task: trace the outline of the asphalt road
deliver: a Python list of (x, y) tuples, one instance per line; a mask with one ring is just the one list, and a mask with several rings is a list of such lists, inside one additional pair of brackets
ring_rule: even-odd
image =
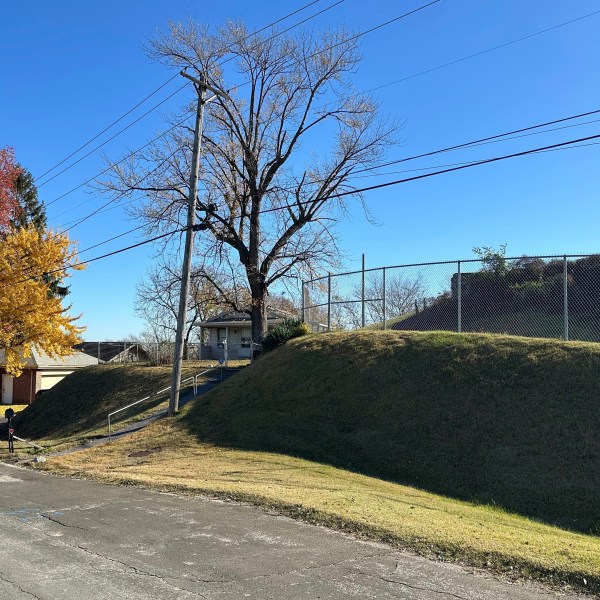
[(416, 557), (381, 544), (362, 542), (329, 530), (269, 514), (249, 506), (150, 492), (135, 488), (111, 486), (86, 481), (61, 478), (0, 463), (0, 596), (1, 600), (176, 599), (312, 599), (527, 600), (548, 600), (560, 595), (532, 585), (512, 584), (460, 567)]

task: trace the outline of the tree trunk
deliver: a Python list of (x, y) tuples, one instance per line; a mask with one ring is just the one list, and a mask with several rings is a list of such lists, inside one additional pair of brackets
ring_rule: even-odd
[(251, 315), (252, 325), (252, 339), (253, 343), (260, 344), (267, 333), (268, 324), (267, 321), (266, 300), (267, 296), (267, 288), (263, 278), (259, 276), (251, 277), (250, 285), (252, 297)]

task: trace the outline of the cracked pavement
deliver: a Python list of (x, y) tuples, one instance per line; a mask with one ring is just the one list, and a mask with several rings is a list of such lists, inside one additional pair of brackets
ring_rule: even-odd
[(4, 600), (34, 600), (177, 599), (231, 600), (240, 598), (290, 600), (299, 598), (336, 600), (341, 598), (429, 600), (546, 600), (554, 598), (582, 598), (574, 594), (563, 595), (532, 584), (510, 583), (476, 571), (403, 553), (383, 544), (360, 541), (340, 533), (275, 516), (250, 506), (62, 478), (0, 463), (0, 597)]

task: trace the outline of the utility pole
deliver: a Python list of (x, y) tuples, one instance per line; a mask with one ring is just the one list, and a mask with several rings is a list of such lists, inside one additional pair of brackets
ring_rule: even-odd
[[(207, 83), (205, 75), (198, 79), (182, 71), (181, 75), (194, 83), (198, 96), (192, 159), (189, 189), (187, 223), (185, 240), (183, 264), (174, 354), (172, 378), (168, 413), (170, 417), (178, 411), (183, 353), (184, 347), (184, 328), (187, 316), (187, 301), (189, 293), (191, 270), (191, 261), (193, 250), (195, 227), (196, 199), (197, 195), (201, 145), (203, 129), (204, 106), (218, 96), (229, 98), (223, 92), (214, 88)], [(207, 90), (215, 94), (207, 99)]]

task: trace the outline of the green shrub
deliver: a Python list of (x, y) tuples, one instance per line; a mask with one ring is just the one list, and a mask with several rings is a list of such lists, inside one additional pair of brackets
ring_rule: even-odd
[(301, 337), (310, 333), (311, 333), (311, 331), (310, 326), (306, 323), (301, 321), (300, 323), (293, 328), (292, 334), (291, 338)]
[(300, 319), (285, 319), (280, 324), (273, 328), (263, 340), (262, 345), (262, 351), (267, 352), (275, 349), (283, 344), (290, 339), (306, 335), (310, 330), (307, 324), (302, 322)]

